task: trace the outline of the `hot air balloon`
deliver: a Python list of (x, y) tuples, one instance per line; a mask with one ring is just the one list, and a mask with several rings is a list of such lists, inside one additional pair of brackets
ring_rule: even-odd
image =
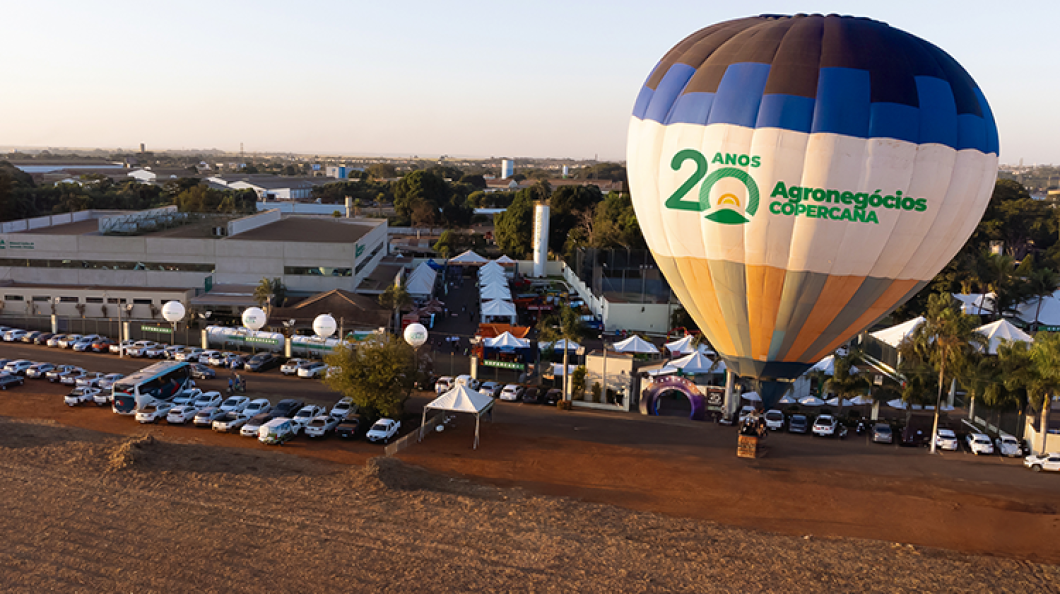
[(759, 391), (768, 408), (791, 379), (915, 295), (962, 247), (985, 211), (995, 182), (999, 149), (997, 129), (985, 97), (966, 71), (943, 50), (913, 35), (874, 20), (834, 15), (764, 15), (719, 23), (692, 34), (669, 51), (650, 74), (636, 101), (628, 135), (627, 164), (633, 204), (648, 246), (680, 300), (734, 373), (764, 381)]

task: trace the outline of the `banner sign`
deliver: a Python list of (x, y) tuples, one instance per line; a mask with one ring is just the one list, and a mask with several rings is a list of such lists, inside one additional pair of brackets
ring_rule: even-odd
[(481, 365), (488, 367), (494, 367), (521, 371), (525, 369), (525, 364), (521, 363), (510, 362), (489, 360), (483, 360)]

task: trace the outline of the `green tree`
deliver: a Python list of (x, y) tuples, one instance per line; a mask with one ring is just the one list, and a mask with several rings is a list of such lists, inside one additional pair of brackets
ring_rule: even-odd
[(571, 387), (572, 399), (582, 400), (583, 399), (586, 387), (586, 382), (587, 370), (585, 366), (578, 366), (571, 375)]
[(1035, 335), (1035, 342), (1030, 347), (1030, 358), (1034, 367), (1034, 372), (1027, 374), (1030, 380), (1025, 386), (1027, 397), (1031, 407), (1039, 410), (1039, 428), (1041, 439), (1039, 453), (1044, 453), (1046, 449), (1046, 441), (1050, 410), (1052, 401), (1060, 389), (1060, 334), (1049, 332)]
[(845, 355), (835, 357), (833, 374), (825, 383), (825, 389), (835, 393), (839, 400), (839, 411), (842, 412), (844, 399), (851, 399), (859, 395), (867, 393), (871, 390), (872, 385), (868, 378), (857, 372), (854, 366), (861, 358), (861, 352), (855, 347), (849, 347)]
[(259, 307), (264, 307), (267, 315), (271, 315), (271, 310), (274, 305), (282, 307), (286, 300), (287, 289), (281, 278), (276, 278), (271, 279), (263, 278), (255, 288), (253, 298)]
[[(542, 342), (556, 342), (562, 340), (573, 342), (580, 342), (588, 334), (588, 328), (582, 321), (579, 313), (575, 309), (568, 307), (562, 307), (557, 311), (541, 319), (536, 327), (538, 331), (538, 340)], [(564, 348), (563, 353), (563, 388), (564, 398), (569, 400), (568, 383), (569, 349)]]
[(1048, 268), (1041, 268), (1031, 272), (1026, 285), (1026, 293), (1029, 298), (1038, 298), (1035, 314), (1034, 321), (1035, 328), (1039, 324), (1039, 320), (1043, 298), (1052, 295), (1060, 284), (1060, 274), (1053, 270)]
[(395, 333), (400, 327), (400, 323), (398, 319), (399, 313), (402, 308), (406, 307), (412, 303), (412, 299), (406, 288), (402, 285), (395, 283), (386, 288), (382, 294), (378, 298), (380, 305), (386, 309), (392, 310), (394, 314), (394, 326), (393, 326)]
[(444, 258), (448, 258), (456, 249), (456, 240), (455, 233), (447, 229), (441, 235), (436, 243), (431, 247), (436, 251)]
[(957, 306), (952, 296), (946, 293), (930, 295), (925, 320), (914, 332), (910, 339), (900, 347), (900, 352), (930, 364), (938, 372), (938, 389), (932, 433), (931, 448), (933, 454), (935, 450), (934, 436), (937, 431), (943, 391), (946, 384), (947, 371), (953, 378), (970, 365), (972, 359), (985, 345), (985, 338), (974, 330), (978, 325), (978, 319), (974, 316), (964, 314)]
[(497, 216), (494, 232), (496, 242), (502, 252), (515, 259), (524, 259), (532, 246), (531, 239), (534, 207), (533, 194), (527, 190), (521, 190), (516, 195), (515, 199), (505, 212)]
[(404, 340), (390, 334), (359, 343), (356, 347), (346, 345), (324, 359), (329, 365), (338, 368), (337, 372), (329, 373), (324, 381), (327, 385), (344, 396), (350, 397), (359, 407), (362, 413), (371, 421), (382, 416), (401, 418), (404, 408), (404, 404), (417, 380), (417, 362), (414, 350)]
[(365, 170), (365, 173), (372, 178), (378, 180), (392, 179), (398, 176), (397, 171), (394, 165), (387, 163), (377, 163), (369, 165)]
[(403, 177), (394, 184), (394, 204), (395, 212), (398, 216), (412, 220), (414, 215), (414, 211), (424, 210), (436, 213), (441, 206), (447, 203), (451, 193), (449, 186), (442, 177), (428, 171), (419, 170), (411, 173)]

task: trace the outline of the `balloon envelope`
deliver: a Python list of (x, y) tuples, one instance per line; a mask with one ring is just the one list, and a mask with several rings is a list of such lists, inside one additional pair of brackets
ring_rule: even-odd
[(334, 334), (338, 326), (338, 325), (334, 318), (329, 314), (321, 314), (316, 317), (313, 322), (313, 330), (320, 338), (327, 338)]
[(266, 317), (265, 312), (261, 309), (256, 307), (252, 307), (245, 310), (242, 315), (242, 321), (244, 326), (252, 330), (259, 330), (266, 324)]
[(427, 329), (422, 324), (416, 323), (412, 323), (405, 328), (403, 336), (406, 342), (414, 348), (418, 348), (426, 342), (428, 335)]
[(627, 155), (633, 204), (647, 243), (678, 297), (726, 362), (739, 375), (769, 380), (792, 378), (920, 291), (963, 245), (987, 207), (996, 177), (999, 136), (984, 96), (964, 69), (938, 47), (883, 23), (851, 16), (757, 16), (721, 23), (696, 32), (673, 48), (656, 66), (638, 96), (629, 128)]
[(178, 301), (169, 301), (163, 305), (161, 312), (164, 319), (171, 323), (182, 320), (186, 312), (185, 307)]

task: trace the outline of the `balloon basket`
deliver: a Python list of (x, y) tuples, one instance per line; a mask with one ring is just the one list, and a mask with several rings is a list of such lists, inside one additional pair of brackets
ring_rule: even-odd
[(764, 457), (769, 449), (761, 445), (761, 437), (750, 435), (738, 435), (737, 457), (742, 458), (755, 458)]

